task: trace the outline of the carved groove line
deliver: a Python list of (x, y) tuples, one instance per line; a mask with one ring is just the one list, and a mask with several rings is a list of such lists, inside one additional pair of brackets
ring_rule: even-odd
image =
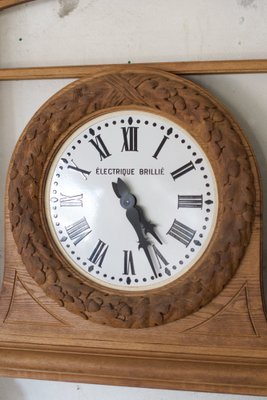
[[(242, 291), (244, 291), (248, 316), (249, 318), (250, 324), (253, 330), (254, 334), (254, 335), (259, 337), (252, 315), (249, 304), (249, 298), (247, 284), (247, 280), (240, 288), (236, 293), (236, 294), (232, 296), (228, 302), (216, 312), (212, 315), (206, 319), (198, 323), (192, 327), (185, 329), (183, 332), (191, 333), (196, 334), (194, 333), (201, 334), (196, 329), (206, 325), (207, 325), (213, 320), (217, 318), (219, 316), (225, 313), (234, 302), (239, 298), (242, 293)], [(217, 336), (221, 329), (219, 326), (218, 331)], [(212, 331), (211, 335), (215, 333), (213, 332)], [(222, 333), (219, 334), (223, 335)]]
[[(115, 327), (140, 328), (158, 325), (179, 319), (197, 310), (208, 302), (221, 291), (235, 272), (249, 242), (254, 214), (254, 203), (255, 197), (252, 172), (246, 151), (240, 137), (240, 131), (215, 101), (197, 86), (181, 78), (159, 72), (141, 72), (137, 71), (103, 75), (95, 78), (78, 81), (64, 89), (50, 99), (32, 119), (26, 128), (12, 160), (9, 190), (9, 203), (10, 217), (14, 238), (23, 261), (29, 273), (48, 295), (70, 311), (98, 323), (108, 324)], [(217, 235), (208, 253), (196, 270), (193, 268), (172, 286), (154, 295), (149, 293), (141, 297), (109, 294), (91, 287), (85, 280), (73, 276), (65, 265), (56, 257), (43, 229), (39, 210), (40, 178), (48, 155), (59, 138), (70, 126), (76, 124), (80, 119), (90, 115), (96, 111), (118, 106), (146, 106), (151, 111), (161, 111), (177, 118), (195, 138), (201, 138), (208, 156), (217, 168), (221, 200), (223, 204), (219, 217), (219, 227)]]

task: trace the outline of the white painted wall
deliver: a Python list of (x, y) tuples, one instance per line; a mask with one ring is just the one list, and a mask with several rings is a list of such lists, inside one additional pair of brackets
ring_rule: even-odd
[[(36, 0), (35, 2), (26, 4), (3, 11), (0, 15), (0, 68), (48, 65), (63, 65), (166, 61), (228, 59), (267, 58), (267, 0), (262, 0)], [(264, 193), (267, 192), (266, 164), (267, 160), (267, 73), (257, 75), (237, 75), (195, 76), (190, 78), (212, 91), (232, 112), (245, 131), (254, 149), (261, 169)], [(128, 388), (0, 378), (0, 400), (45, 400), (58, 399), (71, 400), (92, 399), (96, 400), (145, 399), (161, 400), (196, 399), (249, 399), (249, 396), (239, 396)], [(52, 81), (0, 82), (0, 189), (3, 196), (6, 170), (11, 153), (18, 137), (36, 109), (51, 95), (69, 82), (69, 80), (50, 80)], [(1, 232), (3, 233), (3, 212), (0, 216)], [(266, 238), (264, 244), (265, 260), (267, 255)], [(0, 257), (3, 250), (1, 245)]]

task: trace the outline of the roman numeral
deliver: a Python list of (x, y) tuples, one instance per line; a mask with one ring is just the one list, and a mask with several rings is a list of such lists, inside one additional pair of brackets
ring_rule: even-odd
[(138, 151), (138, 127), (132, 127), (132, 126), (127, 128), (123, 127), (122, 126), (123, 140), (123, 144), (121, 152), (122, 151)]
[(178, 195), (178, 208), (198, 208), (202, 209), (203, 205), (203, 195)]
[(72, 158), (71, 163), (72, 161), (73, 165), (69, 165), (69, 161), (67, 159), (63, 158), (61, 160), (66, 164), (68, 164), (67, 168), (81, 173), (85, 179), (86, 181), (87, 179), (87, 175), (90, 175), (91, 173), (92, 172), (84, 169), (79, 168), (75, 162), (74, 162)]
[(157, 159), (157, 158), (159, 154), (166, 142), (169, 138), (168, 136), (170, 136), (172, 134), (173, 130), (173, 128), (169, 128), (167, 131), (167, 136), (165, 135), (161, 141), (153, 156), (152, 157), (156, 159)]
[(91, 232), (90, 227), (87, 222), (85, 217), (83, 217), (83, 218), (79, 220), (65, 228), (67, 233), (69, 237), (73, 242), (75, 246), (79, 243)]
[[(111, 155), (108, 150), (105, 144), (102, 139), (101, 135), (100, 134), (96, 136), (94, 137), (96, 138), (89, 140), (89, 141), (98, 152), (100, 157), (100, 161), (102, 161), (104, 159), (105, 159)], [(90, 127), (89, 132), (90, 134), (94, 136), (95, 134), (94, 130), (91, 128)]]
[(65, 195), (62, 193), (60, 193), (60, 207), (83, 207), (83, 194), (70, 196), (66, 195)]
[(134, 263), (133, 258), (132, 251), (124, 250), (123, 249), (124, 253), (124, 270), (123, 274), (126, 275), (130, 275), (128, 274), (135, 275)]
[(191, 160), (190, 162), (189, 162), (176, 170), (172, 172), (171, 173), (172, 178), (175, 180), (185, 174), (194, 169), (195, 169), (195, 167)]
[(183, 244), (187, 247), (190, 243), (195, 235), (196, 231), (183, 224), (175, 219), (170, 229), (170, 230), (166, 233), (171, 236)]
[(159, 265), (159, 268), (162, 268), (162, 263), (165, 266), (167, 266), (169, 263), (165, 258), (160, 252), (157, 247), (153, 244), (152, 247), (153, 250), (156, 258)]
[(89, 261), (99, 266), (100, 267), (102, 267), (102, 264), (107, 252), (109, 246), (101, 240), (99, 239), (97, 244), (89, 258)]

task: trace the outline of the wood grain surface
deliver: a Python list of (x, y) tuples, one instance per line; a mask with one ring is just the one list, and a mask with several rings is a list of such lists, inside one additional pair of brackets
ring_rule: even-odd
[[(218, 294), (236, 272), (250, 239), (254, 215), (255, 190), (249, 157), (241, 137), (241, 130), (213, 98), (198, 86), (182, 78), (156, 70), (133, 69), (118, 73), (96, 74), (93, 79), (78, 81), (67, 87), (51, 98), (35, 115), (26, 128), (17, 146), (10, 165), (9, 204), (12, 231), (19, 251), (29, 273), (48, 295), (70, 311), (88, 320), (120, 328), (141, 328), (161, 325), (184, 317), (202, 307)], [(93, 118), (98, 113), (105, 113), (112, 107), (117, 110), (127, 107), (130, 109), (137, 108), (168, 116), (189, 132), (200, 144), (210, 161), (216, 177), (219, 200), (219, 209), (215, 231), (209, 246), (199, 261), (182, 276), (168, 285), (139, 295), (109, 290), (78, 274), (59, 253), (55, 248), (52, 237), (46, 227), (44, 209), (44, 189), (46, 178), (55, 149), (88, 119)]]
[[(237, 271), (225, 287), (213, 300), (196, 312), (186, 317), (166, 325), (143, 329), (123, 329), (104, 326), (84, 320), (60, 306), (52, 299), (44, 294), (40, 286), (31, 278), (18, 253), (11, 230), (7, 197), (5, 211), (5, 274), (0, 296), (0, 374), (4, 376), (134, 386), (257, 395), (267, 395), (267, 326), (263, 306), (261, 290), (261, 239), (262, 235), (261, 218), (261, 194), (256, 164), (253, 154), (246, 144), (246, 149), (250, 162), (256, 190), (255, 215), (250, 241)], [(182, 74), (267, 72), (266, 60), (246, 60), (242, 61), (231, 61), (175, 63), (156, 63), (149, 66)], [(0, 70), (0, 80), (25, 79), (73, 78), (86, 76), (103, 71), (109, 72), (114, 66), (76, 66), (72, 67), (48, 67)], [(24, 0), (0, 0), (0, 10), (24, 2)], [(117, 72), (123, 67), (119, 66)]]
[[(181, 75), (200, 74), (225, 74), (248, 73), (267, 73), (267, 59), (250, 60), (227, 60), (205, 61), (188, 61), (166, 62), (159, 62), (139, 64), (128, 64), (126, 67), (135, 69), (144, 67), (157, 69)], [(126, 65), (112, 64), (107, 64), (105, 65), (64, 66), (46, 66), (40, 67), (18, 68), (0, 69), (0, 80), (21, 80), (75, 78), (82, 78), (91, 74), (95, 74), (103, 72), (118, 72), (125, 69)]]
[(0, 11), (5, 9), (8, 8), (25, 3), (32, 1), (34, 0), (0, 0)]
[[(82, 318), (61, 305), (51, 297), (46, 295), (42, 288), (42, 274), (38, 283), (33, 279), (22, 261), (21, 249), (17, 250), (12, 231), (19, 221), (10, 223), (10, 197), (6, 198), (5, 219), (5, 272), (3, 285), (0, 297), (0, 374), (7, 376), (145, 387), (209, 391), (214, 392), (267, 395), (267, 325), (263, 307), (261, 288), (261, 193), (256, 163), (255, 159), (238, 126), (227, 113), (202, 90), (198, 89), (198, 96), (207, 98), (212, 102), (209, 109), (215, 117), (214, 124), (220, 124), (221, 118), (226, 119), (231, 126), (235, 144), (242, 147), (241, 156), (246, 176), (253, 176), (253, 182), (255, 201), (251, 197), (255, 213), (247, 222), (245, 251), (238, 267), (219, 291), (217, 295), (196, 311), (170, 323), (141, 329), (126, 329), (98, 324)], [(187, 83), (192, 89), (188, 108), (188, 117), (195, 115), (192, 126), (198, 127), (199, 115), (206, 116), (203, 111), (199, 114), (196, 110), (202, 102), (195, 102), (196, 86)], [(17, 144), (15, 155), (25, 138), (25, 147), (30, 137), (34, 138), (34, 130), (29, 130), (30, 124), (25, 131), (29, 134)], [(66, 88), (66, 93), (71, 88), (86, 88), (86, 80), (76, 85)], [(32, 204), (25, 200), (18, 218), (24, 216), (24, 210)], [(19, 173), (11, 167), (9, 176), (12, 181)], [(25, 180), (27, 188), (34, 188), (35, 180)], [(24, 166), (20, 164), (20, 174), (26, 171), (30, 164), (25, 162)], [(45, 147), (39, 148), (37, 143), (34, 152), (46, 152)], [(175, 82), (183, 86), (186, 83), (175, 76)], [(83, 92), (79, 90), (74, 92), (79, 99)], [(235, 179), (237, 168), (236, 166), (230, 180)], [(191, 134), (197, 134), (197, 130), (190, 128)], [(244, 197), (240, 194), (240, 205)], [(169, 74), (163, 74), (165, 80)]]

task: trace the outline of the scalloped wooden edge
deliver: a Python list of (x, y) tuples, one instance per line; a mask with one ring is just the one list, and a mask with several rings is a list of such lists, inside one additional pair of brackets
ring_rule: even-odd
[[(236, 270), (237, 266), (234, 255), (243, 256), (251, 230), (252, 221), (236, 213), (230, 204), (225, 203), (224, 212), (219, 212), (218, 220), (224, 215), (226, 223), (222, 223), (214, 235), (210, 249), (194, 268), (188, 272), (181, 281), (177, 280), (162, 290), (134, 297), (130, 295), (122, 296), (118, 293), (106, 293), (104, 288), (97, 288), (97, 295), (101, 300), (101, 306), (97, 313), (89, 309), (82, 299), (84, 295), (94, 301), (89, 295), (92, 291), (92, 282), (83, 282), (79, 277), (74, 281), (74, 277), (67, 278), (68, 273), (61, 263), (65, 279), (60, 273), (57, 277), (57, 284), (51, 282), (35, 265), (35, 258), (31, 257), (32, 248), (26, 246), (21, 255), (31, 276), (36, 280), (39, 271), (45, 278), (41, 285), (44, 291), (51, 296), (53, 288), (61, 288), (60, 294), (56, 291), (53, 298), (68, 307), (68, 301), (62, 301), (71, 286), (84, 283), (83, 295), (73, 298), (72, 311), (87, 318), (115, 327), (140, 328), (150, 327), (182, 318), (195, 311), (216, 296)], [(91, 79), (80, 80), (67, 87), (48, 100), (43, 109), (41, 108), (30, 122), (22, 137), (23, 157), (20, 145), (14, 153), (12, 161), (14, 168), (10, 174), (14, 173), (21, 160), (27, 165), (29, 154), (40, 161), (44, 154), (35, 154), (34, 149), (40, 148), (36, 143), (41, 142), (45, 148), (52, 143), (50, 134), (43, 136), (39, 135), (45, 128), (42, 115), (48, 114), (52, 117), (46, 120), (46, 125), (53, 124), (57, 117), (62, 122), (68, 118), (72, 106), (77, 107), (73, 95), (82, 84), (88, 93), (94, 92), (96, 82), (101, 94), (101, 104), (106, 111), (108, 107), (117, 106), (118, 94), (120, 99), (125, 88), (124, 100), (128, 99), (128, 92), (137, 90), (135, 86), (130, 86), (127, 79), (139, 78), (148, 83), (152, 80), (160, 85), (172, 85), (186, 102), (194, 91), (198, 96), (200, 104), (198, 113), (199, 119), (204, 105), (208, 109), (211, 103), (222, 116), (226, 124), (221, 127), (222, 135), (220, 143), (225, 149), (223, 156), (217, 154), (216, 140), (212, 137), (200, 140), (201, 132), (205, 132), (205, 127), (197, 121), (199, 139), (212, 159), (213, 169), (223, 168), (231, 175), (227, 167), (233, 159), (233, 153), (229, 149), (232, 136), (236, 138), (237, 154), (242, 154), (238, 164), (242, 172), (226, 182), (223, 174), (217, 173), (217, 182), (219, 194), (224, 197), (231, 186), (237, 193), (242, 192), (243, 185), (247, 184), (251, 189), (250, 194), (254, 197), (253, 176), (242, 134), (236, 123), (234, 127), (231, 116), (207, 92), (194, 83), (172, 74), (166, 74), (161, 71), (146, 69), (131, 69), (132, 73), (128, 69), (119, 75), (115, 72), (96, 75)], [(17, 223), (12, 229), (18, 248), (23, 248), (24, 235), (20, 236), (22, 219), (18, 216), (19, 200), (16, 204), (17, 193), (21, 193), (22, 198), (38, 198), (41, 185), (39, 174), (44, 171), (31, 162), (29, 166), (29, 171), (22, 174), (16, 172), (16, 178), (10, 180), (9, 188), (11, 221)], [(149, 104), (149, 99), (156, 95), (157, 106), (150, 104), (151, 112), (164, 111), (164, 106), (160, 102), (160, 95), (152, 92), (151, 87), (142, 94), (142, 106)], [(118, 312), (118, 298), (120, 303), (128, 307), (130, 313), (126, 319), (118, 318), (105, 311), (110, 304), (113, 310)], [(227, 230), (229, 226), (229, 215), (232, 222), (232, 231), (240, 232), (240, 247), (232, 252), (232, 247), (236, 249), (233, 238), (229, 241), (232, 245), (226, 250), (230, 234)], [(189, 132), (192, 128), (185, 118), (188, 112), (188, 106), (181, 110), (176, 109), (174, 116), (184, 123)], [(209, 259), (217, 256), (224, 247), (229, 261), (223, 268), (223, 261), (219, 260), (217, 267)], [(36, 178), (36, 186), (32, 189), (29, 197), (24, 181), (25, 175)], [(23, 212), (27, 220), (34, 221), (37, 214), (35, 204)], [(42, 242), (44, 230), (39, 222), (33, 227), (38, 244)], [(49, 266), (55, 272), (61, 262), (55, 252)], [(244, 194), (244, 207), (239, 210), (242, 215), (246, 213), (251, 205)], [(57, 103), (61, 105), (62, 101), (69, 106), (58, 113)], [(45, 234), (47, 248), (54, 252), (49, 237)], [(214, 121), (214, 133), (216, 130), (216, 120), (210, 115), (204, 121)], [(88, 101), (88, 95), (84, 93), (80, 96), (84, 102)], [(113, 95), (108, 97), (102, 89), (111, 90)], [(34, 138), (27, 134), (27, 130), (37, 132)], [(164, 99), (164, 104), (173, 105), (172, 99)], [(84, 110), (87, 118), (90, 114), (88, 104)], [(51, 133), (53, 138), (58, 137), (60, 130)], [(44, 266), (48, 259), (40, 257), (41, 262)], [(135, 96), (129, 97), (136, 108)], [(184, 85), (183, 94), (179, 92), (180, 85)], [(192, 293), (197, 293), (195, 300), (191, 300)], [(240, 217), (245, 225), (240, 227)], [(81, 312), (81, 304), (86, 308)], [(79, 122), (73, 119), (71, 124)], [(33, 239), (32, 246), (37, 246)], [(164, 318), (160, 323), (157, 318)], [(159, 303), (162, 311), (157, 309)], [(235, 200), (239, 203), (237, 194)], [(164, 313), (163, 308), (169, 311)], [(198, 291), (195, 285), (197, 281)]]

